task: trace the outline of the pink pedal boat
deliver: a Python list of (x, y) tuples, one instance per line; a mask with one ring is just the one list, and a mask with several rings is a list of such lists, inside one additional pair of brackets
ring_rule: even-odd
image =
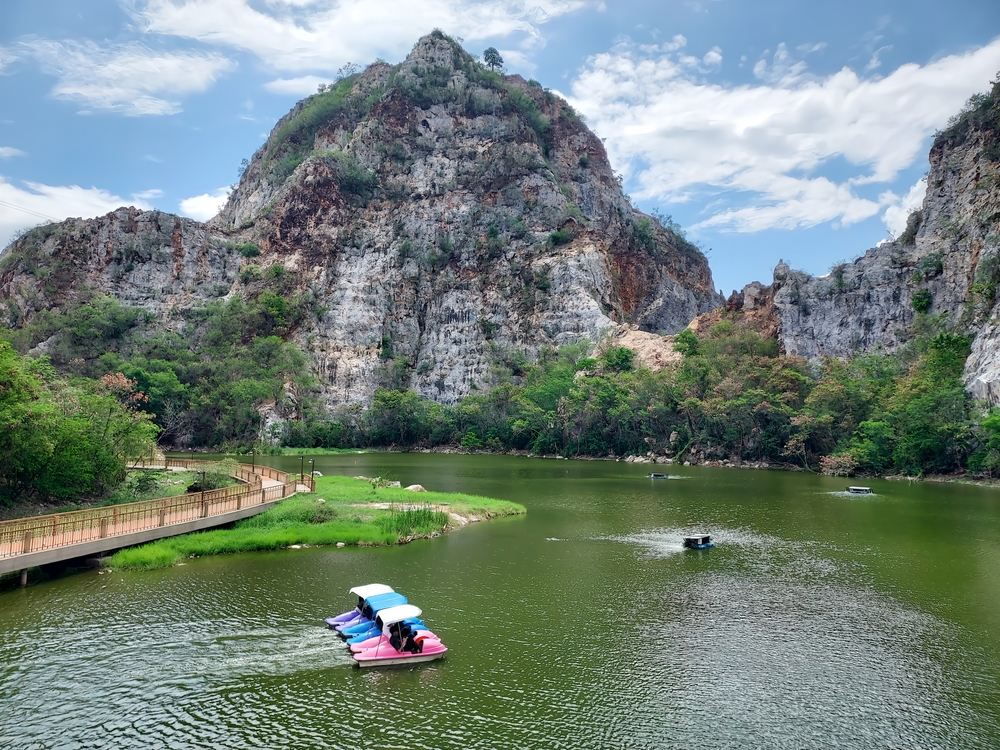
[(355, 662), (360, 668), (390, 666), (427, 662), (441, 658), (448, 649), (429, 631), (420, 630), (413, 634), (404, 625), (403, 620), (420, 617), (422, 611), (414, 605), (405, 604), (383, 610), (377, 615), (376, 622), (382, 629), (382, 636), (370, 640), (374, 641), (374, 645), (354, 654)]
[[(350, 644), (349, 648), (352, 653), (358, 653), (384, 645), (390, 645), (390, 639), (384, 635), (380, 634), (360, 643)], [(421, 642), (431, 639), (440, 641), (440, 638), (430, 630), (419, 629), (413, 632), (413, 636), (416, 641)]]

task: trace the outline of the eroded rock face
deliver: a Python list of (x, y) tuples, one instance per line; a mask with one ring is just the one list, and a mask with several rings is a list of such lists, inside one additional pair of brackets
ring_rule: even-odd
[(624, 325), (615, 330), (611, 339), (615, 345), (625, 347), (635, 352), (636, 364), (656, 372), (683, 361), (683, 355), (673, 349), (674, 343), (674, 336), (661, 336), (638, 330), (635, 325)]
[[(1000, 134), (993, 129), (974, 126), (957, 136), (947, 134), (937, 139), (931, 151), (927, 191), (921, 210), (911, 216), (907, 229), (897, 240), (879, 245), (852, 262), (836, 266), (829, 275), (816, 278), (779, 262), (771, 286), (752, 284), (730, 299), (727, 308), (759, 321), (759, 329), (777, 336), (785, 353), (803, 356), (815, 361), (827, 356), (841, 357), (882, 349), (890, 352), (906, 342), (919, 308), (933, 314), (947, 314), (957, 329), (970, 331), (975, 337), (965, 376), (973, 395), (1000, 403), (1000, 329), (997, 287), (1000, 282), (1000, 161), (995, 160)], [(717, 312), (698, 320), (709, 323), (722, 313)]]
[(910, 225), (901, 238), (874, 248), (855, 261), (835, 267), (828, 276), (816, 278), (793, 270), (781, 263), (774, 271), (774, 303), (780, 314), (780, 338), (785, 351), (814, 359), (827, 355), (840, 356), (882, 348), (891, 351), (904, 342), (917, 314), (913, 298), (929, 300), (928, 313), (944, 313), (977, 331), (983, 323), (983, 310), (977, 310), (972, 287), (985, 261), (996, 253), (998, 191), (994, 188), (998, 165), (983, 157), (984, 134), (978, 131), (960, 145), (940, 139), (931, 150), (927, 192), (920, 213), (911, 216)]
[[(221, 214), (207, 224), (125, 208), (101, 219), (58, 225), (74, 232), (72, 240), (45, 240), (48, 265), (70, 259), (74, 269), (55, 288), (93, 287), (160, 314), (223, 295), (255, 295), (268, 285), (276, 265), (318, 314), (298, 327), (293, 336), (310, 356), (327, 404), (366, 402), (378, 386), (411, 387), (427, 397), (451, 403), (488, 382), (489, 372), (504, 351), (523, 350), (532, 358), (541, 348), (598, 337), (626, 321), (653, 333), (676, 333), (694, 317), (721, 304), (703, 254), (629, 205), (612, 171), (603, 146), (564, 102), (533, 83), (488, 73), (443, 34), (423, 38), (400, 66), (378, 63), (326, 92), (302, 101), (275, 126), (267, 143), (255, 154)], [(58, 303), (17, 269), (0, 277), (0, 295), (25, 314)], [(144, 239), (151, 248), (122, 265), (115, 259)], [(260, 247), (260, 257), (244, 259), (232, 248), (250, 241)]]
[(75, 301), (80, 295), (100, 291), (112, 294), (124, 304), (144, 308), (159, 318), (165, 327), (183, 324), (170, 318), (174, 311), (198, 306), (231, 293), (242, 258), (223, 239), (200, 222), (156, 211), (143, 211), (133, 208), (121, 208), (98, 219), (71, 219), (32, 231), (9, 248), (0, 259), (0, 319), (14, 328), (40, 310), (62, 307)]
[[(597, 338), (626, 319), (657, 333), (678, 331), (694, 316), (719, 304), (704, 256), (633, 209), (623, 197), (602, 145), (561, 100), (517, 77), (503, 79), (487, 75), (448, 39), (432, 36), (422, 39), (402, 66), (374, 65), (352, 83), (350, 96), (376, 100), (363, 114), (347, 106), (315, 132), (312, 149), (287, 180), (274, 187), (281, 174), (275, 166), (287, 148), (280, 139), (329, 94), (301, 105), (276, 127), (271, 139), (254, 157), (217, 224), (236, 227), (260, 241), (266, 261), (293, 265), (327, 311), (308, 337), (330, 402), (367, 401), (386, 366), (384, 341), (391, 342), (392, 360), (409, 362), (402, 383), (435, 400), (454, 401), (486, 382), (497, 350), (521, 349), (532, 355), (541, 347)], [(358, 185), (357, 172), (376, 184), (367, 196)]]

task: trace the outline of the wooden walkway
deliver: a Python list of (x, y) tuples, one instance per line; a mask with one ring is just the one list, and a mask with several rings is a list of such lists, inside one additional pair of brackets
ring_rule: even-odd
[[(94, 556), (109, 551), (162, 538), (221, 525), (257, 514), (271, 507), (278, 501), (299, 491), (314, 491), (314, 480), (308, 476), (293, 480), (288, 473), (264, 466), (240, 464), (235, 476), (239, 484), (226, 488), (171, 497), (0, 522), (0, 574), (21, 570), (23, 583), (27, 568), (70, 559)], [(129, 468), (178, 469), (199, 470), (204, 463), (196, 460), (164, 459), (157, 461), (138, 463)]]

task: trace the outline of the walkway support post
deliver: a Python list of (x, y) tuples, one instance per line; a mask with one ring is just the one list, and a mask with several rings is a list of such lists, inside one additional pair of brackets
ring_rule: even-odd
[(21, 569), (20, 574), (20, 580), (19, 584), (21, 588), (26, 587), (27, 583), (27, 574), (28, 570), (26, 569)]
[(205, 490), (206, 472), (202, 471), (198, 473), (202, 476), (201, 483), (201, 518), (204, 518), (208, 515), (207, 510), (208, 510), (207, 505), (205, 501)]

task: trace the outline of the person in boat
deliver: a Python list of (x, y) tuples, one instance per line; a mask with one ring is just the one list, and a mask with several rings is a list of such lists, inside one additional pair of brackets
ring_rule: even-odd
[(404, 623), (394, 623), (389, 627), (390, 633), (389, 642), (391, 646), (399, 652), (418, 653), (422, 652), (422, 643), (417, 640), (410, 626)]
[(370, 604), (365, 601), (359, 597), (360, 603), (359, 608), (362, 616), (370, 620), (374, 619), (374, 612)]

